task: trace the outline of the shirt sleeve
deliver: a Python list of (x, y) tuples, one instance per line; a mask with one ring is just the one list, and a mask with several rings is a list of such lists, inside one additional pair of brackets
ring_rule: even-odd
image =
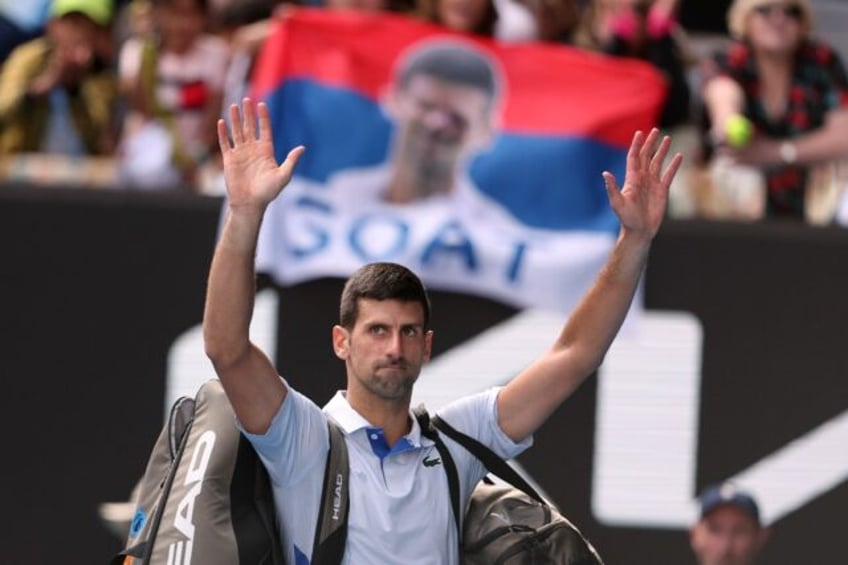
[(505, 459), (510, 459), (515, 457), (532, 445), (534, 436), (529, 436), (519, 442), (515, 442), (505, 434), (498, 424), (497, 398), (503, 387), (495, 387), (480, 393), (460, 399), (437, 411), (438, 415), (456, 429), (476, 439), (490, 448), (501, 457)]
[(31, 83), (42, 67), (49, 49), (45, 39), (36, 39), (19, 46), (10, 53), (5, 62), (0, 65), (0, 130), (5, 122), (11, 122), (20, 118), (27, 96), (27, 92)]
[(252, 434), (245, 431), (238, 421), (237, 426), (251, 443), (259, 455), (269, 473), (272, 482), (278, 485), (290, 485), (298, 482), (307, 474), (314, 472), (314, 466), (325, 461), (329, 446), (329, 436), (326, 417), (320, 408), (308, 398), (286, 384), (288, 391), (284, 400), (274, 417), (268, 430), (263, 434)]

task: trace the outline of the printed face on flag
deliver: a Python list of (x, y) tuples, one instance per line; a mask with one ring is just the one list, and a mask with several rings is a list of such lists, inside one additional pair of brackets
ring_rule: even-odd
[[(397, 179), (389, 189), (388, 200), (402, 202), (452, 190), (456, 176), (466, 172), (471, 157), (486, 148), (491, 141), (499, 78), (496, 74), (494, 62), (484, 53), (467, 44), (436, 38), (414, 43), (395, 63), (395, 70), (386, 104), (394, 129), (391, 156)], [(410, 190), (397, 187), (400, 177), (413, 186)], [(408, 196), (398, 195), (400, 189)]]
[(391, 101), (391, 115), (395, 123), (396, 149), (394, 157), (401, 162), (417, 168), (422, 175), (432, 171), (453, 171), (464, 159), (485, 146), (491, 132), (489, 110), (490, 105), (487, 95), (474, 87), (453, 84), (432, 76), (420, 75), (411, 79), (405, 87), (394, 89)]

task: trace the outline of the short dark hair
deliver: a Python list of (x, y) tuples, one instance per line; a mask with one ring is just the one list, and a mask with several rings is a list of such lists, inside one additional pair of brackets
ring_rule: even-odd
[(430, 309), (430, 302), (425, 288), (418, 276), (409, 269), (399, 264), (387, 262), (377, 262), (368, 264), (358, 269), (347, 281), (342, 292), (340, 306), (340, 325), (345, 328), (350, 329), (355, 325), (358, 315), (358, 304), (360, 299), (387, 300), (393, 299), (408, 302), (416, 302), (422, 305), (424, 316), (424, 329), (429, 329)]
[(484, 92), (491, 102), (498, 97), (500, 88), (498, 75), (490, 58), (476, 49), (458, 41), (444, 40), (428, 42), (405, 55), (397, 71), (397, 83), (400, 88), (405, 88), (414, 76), (425, 75), (450, 83), (473, 87)]

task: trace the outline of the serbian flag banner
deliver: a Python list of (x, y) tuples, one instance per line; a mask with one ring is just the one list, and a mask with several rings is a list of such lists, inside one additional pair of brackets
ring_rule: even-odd
[(653, 127), (666, 90), (662, 77), (645, 63), (593, 54), (562, 46), (538, 44), (506, 44), (456, 33), (402, 16), (300, 9), (280, 20), (259, 56), (252, 86), (254, 97), (269, 104), (277, 156), (281, 161), (296, 144), (306, 146), (291, 183), (268, 209), (260, 236), (256, 267), (285, 285), (322, 277), (345, 277), (368, 261), (395, 261), (412, 268), (430, 287), (488, 296), (520, 308), (539, 307), (568, 311), (595, 277), (616, 238), (617, 221), (608, 204), (601, 173), (608, 169), (622, 182), (627, 149), (635, 131)]

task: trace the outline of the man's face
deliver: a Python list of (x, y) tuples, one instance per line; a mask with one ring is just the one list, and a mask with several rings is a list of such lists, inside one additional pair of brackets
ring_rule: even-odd
[(763, 529), (748, 515), (733, 505), (726, 505), (716, 508), (694, 526), (690, 533), (691, 546), (697, 558), (699, 565), (749, 565), (753, 564), (767, 537), (767, 530)]
[(85, 16), (73, 13), (62, 17), (51, 20), (48, 26), (48, 34), (54, 46), (54, 56), (59, 58), (65, 71), (71, 74), (75, 73), (80, 74), (90, 68), (94, 58), (94, 49), (97, 31), (96, 25)]
[(390, 108), (397, 125), (396, 151), (403, 162), (418, 169), (423, 174), (452, 172), (461, 156), (476, 150), (487, 143), (491, 132), (489, 96), (482, 90), (471, 86), (447, 82), (425, 74), (412, 76), (407, 85), (394, 93), (390, 102)]
[(412, 388), (420, 373), (423, 364), (431, 357), (432, 333), (423, 328), (424, 312), (422, 305), (416, 302), (389, 300), (360, 299), (358, 305), (358, 317), (351, 331), (336, 325), (333, 329), (333, 343), (337, 356), (346, 361), (348, 376), (348, 395), (363, 395), (388, 401), (407, 400), (411, 397)]

